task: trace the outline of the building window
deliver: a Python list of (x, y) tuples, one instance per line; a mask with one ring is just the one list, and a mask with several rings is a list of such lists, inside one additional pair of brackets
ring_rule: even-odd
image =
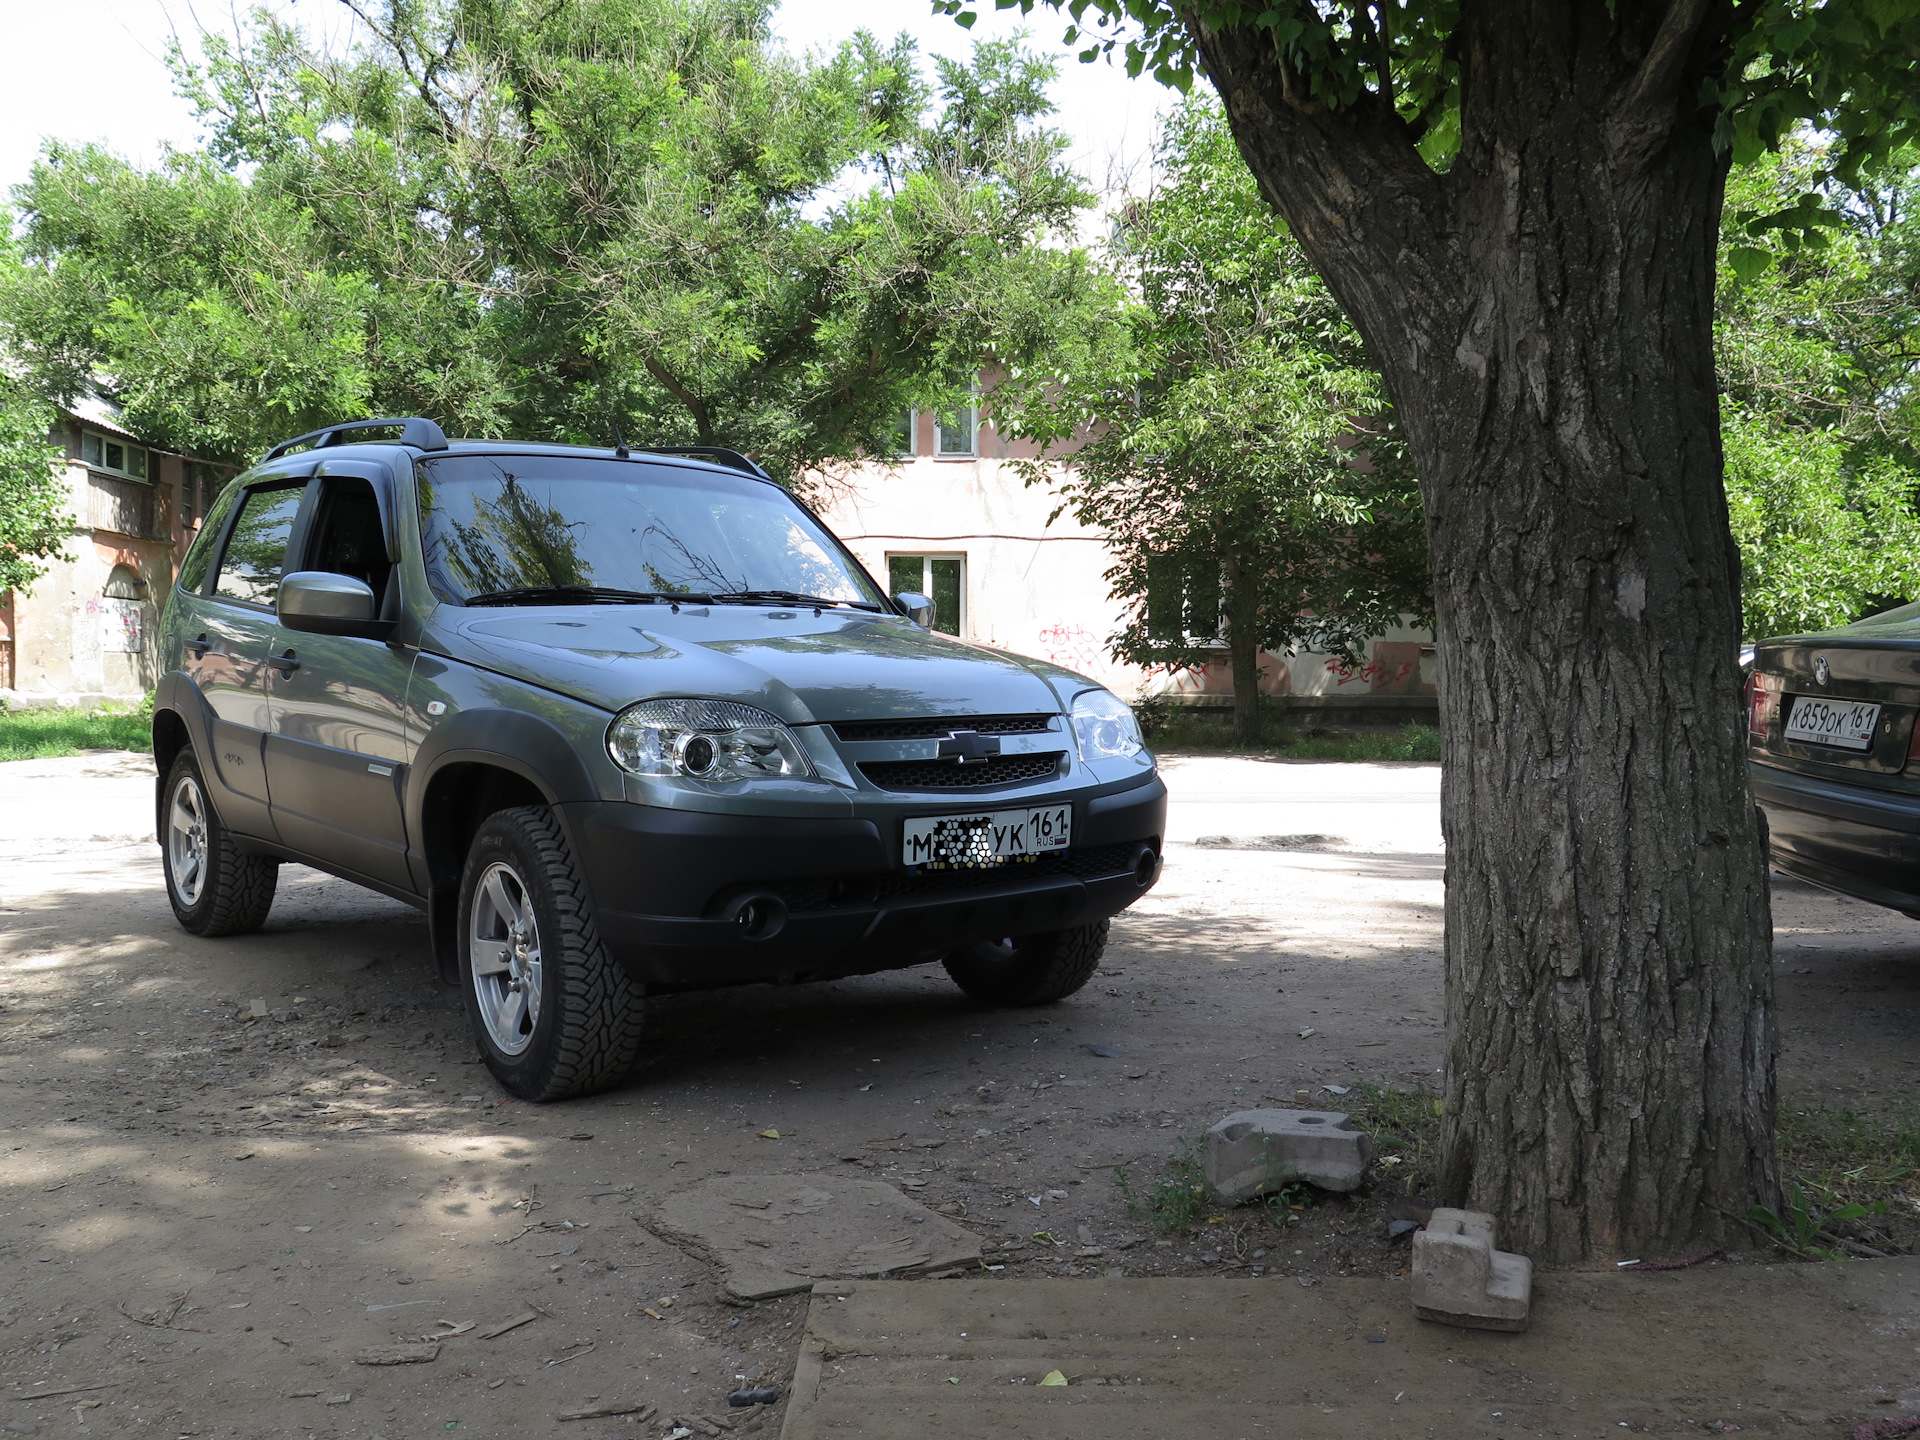
[(1212, 557), (1173, 552), (1150, 557), (1147, 566), (1147, 624), (1150, 640), (1171, 645), (1219, 643), (1225, 628), (1222, 616), (1222, 582), (1219, 562)]
[(148, 450), (84, 429), (81, 433), (81, 454), (83, 462), (90, 467), (144, 482), (149, 479), (149, 455)]
[(956, 636), (961, 634), (964, 621), (964, 555), (888, 555), (889, 591), (893, 594), (912, 592), (924, 594), (933, 600), (935, 612), (932, 629)]
[(935, 453), (938, 458), (974, 458), (977, 454), (978, 408), (976, 402), (937, 416), (935, 427)]
[(894, 455), (911, 458), (917, 454), (917, 430), (918, 412), (910, 406), (902, 406), (896, 414), (891, 429)]

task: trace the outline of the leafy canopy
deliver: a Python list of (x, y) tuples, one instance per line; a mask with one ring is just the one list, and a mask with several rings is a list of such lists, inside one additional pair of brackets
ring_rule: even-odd
[(1920, 318), (1920, 151), (1907, 149), (1858, 187), (1818, 180), (1831, 166), (1819, 145), (1799, 138), (1731, 176), (1729, 206), (1760, 213), (1817, 185), (1832, 222), (1806, 240), (1797, 232), (1775, 231), (1758, 242), (1726, 236), (1715, 312), (1729, 518), (1742, 555), (1743, 629), (1752, 638), (1830, 628), (1920, 594)]
[[(1461, 0), (1211, 0), (1175, 6), (1171, 0), (995, 0), (995, 8), (1031, 14), (1037, 2), (1070, 15), (1065, 43), (1081, 45), (1083, 62), (1119, 54), (1131, 75), (1149, 73), (1163, 83), (1190, 91), (1198, 67), (1193, 28), (1249, 28), (1269, 35), (1277, 53), (1306, 85), (1308, 99), (1338, 111), (1370, 101), (1390, 106), (1430, 164), (1444, 169), (1460, 145)], [(1820, 176), (1849, 184), (1920, 138), (1920, 0), (1729, 0), (1714, 7), (1698, 40), (1720, 63), (1698, 100), (1719, 113), (1719, 142), (1738, 164), (1753, 160), (1808, 125), (1834, 137)], [(1816, 224), (1810, 190), (1785, 203), (1743, 214), (1739, 224), (1755, 233)], [(978, 0), (934, 0), (934, 9), (970, 26), (977, 16)], [(1692, 16), (1706, 7), (1676, 2), (1675, 10)]]
[(46, 572), (48, 560), (57, 554), (72, 531), (73, 523), (65, 511), (68, 494), (59, 465), (62, 455), (47, 439), (56, 418), (53, 407), (13, 378), (0, 379), (0, 597), (10, 590), (25, 591)]
[(1412, 475), (1380, 381), (1350, 324), (1257, 192), (1215, 104), (1195, 100), (1171, 116), (1155, 154), (1162, 183), (1123, 213), (1110, 254), (1125, 321), (1064, 373), (1016, 374), (994, 394), (996, 424), (1039, 442), (1040, 456), (1022, 463), (1030, 482), (1045, 482), (1063, 459), (1062, 504), (1107, 533), (1117, 560), (1107, 577), (1129, 605), (1128, 623), (1113, 641), (1117, 655), (1140, 664), (1185, 666), (1217, 659), (1223, 633), (1237, 650), (1310, 648), (1355, 656), (1366, 638), (1430, 607), (1423, 529)]
[(463, 433), (606, 442), (616, 416), (630, 443), (731, 443), (789, 480), (841, 458), (891, 452), (890, 427), (903, 404), (950, 404), (987, 355), (1035, 361), (1085, 317), (1097, 283), (1070, 236), (1090, 195), (1060, 160), (1065, 141), (1044, 125), (1051, 66), (1014, 41), (979, 45), (970, 63), (940, 61), (929, 79), (905, 37), (887, 46), (864, 33), (832, 54), (795, 58), (771, 44), (763, 0), (388, 0), (360, 7), (360, 39), (340, 54), (318, 49), (299, 27), (258, 11), (237, 41), (210, 35), (174, 65), (210, 130), (208, 147), (143, 174), (99, 150), (52, 147), (17, 197), (28, 262), (0, 283), (0, 315), (13, 349), (56, 394), (107, 375), (137, 425), (160, 441), (235, 461), (278, 438), (356, 413), (424, 413)]

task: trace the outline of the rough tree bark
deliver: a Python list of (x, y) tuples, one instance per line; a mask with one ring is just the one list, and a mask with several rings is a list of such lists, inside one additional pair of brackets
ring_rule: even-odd
[(1770, 905), (1738, 711), (1738, 561), (1725, 512), (1711, 333), (1715, 245), (1727, 162), (1693, 100), (1713, 59), (1706, 0), (1462, 0), (1462, 152), (1444, 175), (1428, 169), (1393, 110), (1374, 93), (1338, 112), (1314, 102), (1262, 33), (1194, 29), (1245, 159), (1381, 363), (1418, 467), (1435, 569), (1445, 756), (1447, 1066), (1442, 1198), (1496, 1214), (1505, 1243), (1551, 1265), (1600, 1256), (1669, 1255), (1701, 1242), (1739, 1239), (1728, 1214), (1776, 1201)]

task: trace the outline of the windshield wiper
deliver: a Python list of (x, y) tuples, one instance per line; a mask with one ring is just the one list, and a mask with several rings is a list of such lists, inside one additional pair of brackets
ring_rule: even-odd
[(757, 604), (769, 603), (819, 607), (843, 606), (879, 613), (883, 608), (877, 603), (817, 596), (786, 590), (744, 590), (715, 595), (710, 598), (716, 603)]
[(579, 585), (545, 585), (516, 587), (469, 596), (464, 604), (470, 606), (535, 604), (619, 603), (623, 604), (686, 603), (706, 604), (715, 602), (716, 598), (701, 592), (645, 592), (608, 587)]

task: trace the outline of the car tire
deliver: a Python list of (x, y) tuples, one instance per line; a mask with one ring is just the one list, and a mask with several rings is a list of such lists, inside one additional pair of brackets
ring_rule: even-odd
[(177, 754), (159, 791), (156, 824), (169, 900), (179, 925), (191, 933), (208, 938), (249, 933), (259, 929), (270, 912), (276, 890), (279, 861), (244, 853), (213, 807), (201, 769), (191, 747)]
[(618, 1084), (631, 1072), (640, 1052), (645, 991), (608, 954), (597, 933), (586, 892), (555, 816), (543, 806), (498, 811), (482, 822), (470, 846), (459, 895), (460, 968), (469, 1018), (485, 1064), (504, 1088), (524, 1101), (545, 1102), (594, 1093)]
[(943, 963), (950, 977), (970, 997), (985, 1004), (1015, 1007), (1051, 1003), (1079, 991), (1094, 974), (1103, 955), (1111, 924), (1103, 920), (1092, 924), (994, 942), (980, 942), (948, 955)]

